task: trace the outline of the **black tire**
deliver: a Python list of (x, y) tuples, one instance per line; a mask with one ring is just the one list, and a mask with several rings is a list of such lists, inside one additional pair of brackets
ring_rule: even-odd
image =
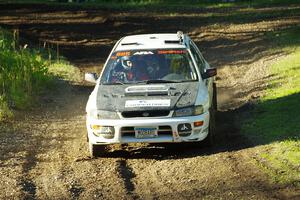
[(215, 143), (215, 111), (212, 106), (212, 108), (210, 110), (210, 115), (209, 124), (208, 133), (207, 137), (203, 140), (203, 145), (207, 147), (212, 147)]
[(216, 112), (217, 110), (217, 106), (218, 108), (217, 103), (217, 90), (216, 83), (213, 83), (213, 94), (212, 103), (212, 107), (213, 107)]
[(203, 141), (204, 146), (208, 147), (212, 147), (215, 143), (216, 139), (216, 128), (215, 123), (216, 119), (217, 103), (217, 90), (216, 83), (213, 83), (213, 92), (212, 103), (211, 107), (209, 111), (210, 112), (209, 125), (208, 134), (206, 138)]
[(103, 156), (105, 153), (105, 145), (94, 145), (90, 143), (89, 144), (89, 149), (90, 155), (92, 158), (99, 157)]

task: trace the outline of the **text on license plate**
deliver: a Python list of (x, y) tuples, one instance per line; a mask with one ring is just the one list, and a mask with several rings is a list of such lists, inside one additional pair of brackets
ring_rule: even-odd
[(158, 136), (157, 131), (157, 127), (135, 127), (135, 137), (138, 138), (151, 138), (156, 137)]

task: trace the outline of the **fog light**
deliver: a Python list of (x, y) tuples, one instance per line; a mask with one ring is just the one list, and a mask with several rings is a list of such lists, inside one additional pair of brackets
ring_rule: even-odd
[(198, 127), (203, 125), (204, 123), (204, 121), (197, 121), (195, 122), (194, 123), (194, 127)]
[(91, 128), (94, 130), (100, 130), (102, 126), (98, 125), (91, 125)]
[(94, 135), (98, 137), (101, 136), (107, 139), (111, 139), (113, 138), (115, 133), (114, 128), (115, 127), (109, 126), (93, 125), (91, 127), (93, 130)]
[(200, 134), (202, 129), (201, 128), (199, 129), (195, 129), (193, 130), (193, 134)]
[(192, 129), (192, 128), (191, 124), (187, 123), (183, 123), (185, 124), (179, 124), (177, 128), (177, 129), (179, 136), (184, 137), (191, 135)]

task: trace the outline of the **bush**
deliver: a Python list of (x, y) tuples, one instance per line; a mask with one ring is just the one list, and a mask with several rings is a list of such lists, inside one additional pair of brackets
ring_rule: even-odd
[[(71, 65), (61, 62), (48, 60), (43, 58), (43, 54), (39, 51), (32, 49), (28, 49), (27, 45), (20, 47), (18, 43), (17, 32), (12, 33), (0, 28), (0, 120), (12, 116), (9, 108), (20, 109), (24, 109), (30, 107), (35, 102), (36, 98), (42, 91), (51, 86), (55, 77), (79, 77), (79, 70)], [(72, 76), (68, 76), (68, 71), (72, 72)], [(51, 71), (48, 71), (50, 67)], [(63, 74), (61, 75), (60, 70)]]

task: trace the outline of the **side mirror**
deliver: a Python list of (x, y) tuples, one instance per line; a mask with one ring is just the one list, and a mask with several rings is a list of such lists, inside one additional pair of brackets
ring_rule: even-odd
[(85, 81), (96, 84), (98, 78), (96, 74), (97, 73), (85, 73)]
[(206, 72), (203, 73), (202, 76), (203, 79), (206, 79), (214, 76), (217, 75), (217, 69), (215, 68), (209, 68), (211, 69), (207, 69)]

